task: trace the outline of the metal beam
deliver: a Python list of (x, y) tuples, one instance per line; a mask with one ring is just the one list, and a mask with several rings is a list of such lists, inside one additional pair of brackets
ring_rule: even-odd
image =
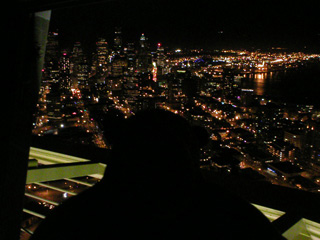
[(79, 180), (73, 179), (65, 178), (65, 180), (73, 182), (84, 185), (90, 187), (94, 186), (94, 184), (92, 184)]
[(35, 195), (29, 193), (25, 193), (25, 196), (38, 200), (49, 203), (50, 204), (55, 206), (59, 206), (59, 203), (49, 200), (45, 199), (46, 198), (39, 197)]
[(23, 211), (24, 212), (34, 216), (38, 217), (42, 219), (45, 219), (46, 217), (46, 216), (30, 210), (24, 208)]
[(277, 219), (284, 215), (285, 213), (285, 212), (278, 210), (270, 208), (256, 204), (252, 204), (254, 203), (251, 204), (255, 207), (261, 212), (268, 218), (270, 222), (272, 222)]
[(51, 151), (46, 150), (38, 148), (32, 147), (30, 147), (29, 157), (32, 158), (37, 159), (40, 163), (47, 164), (67, 163), (85, 162), (89, 162), (90, 160), (69, 155)]
[(99, 174), (103, 175), (105, 170), (106, 166), (105, 164), (97, 163), (78, 163), (74, 164), (67, 164), (51, 165), (43, 167), (36, 168), (30, 169), (28, 171), (26, 183), (29, 184), (31, 183), (44, 182), (63, 179), (68, 178), (72, 178), (90, 175), (93, 174)]

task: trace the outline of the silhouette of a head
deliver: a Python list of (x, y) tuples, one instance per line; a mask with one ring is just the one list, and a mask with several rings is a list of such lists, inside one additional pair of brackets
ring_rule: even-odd
[(108, 167), (106, 174), (117, 174), (116, 177), (128, 180), (132, 183), (160, 185), (167, 184), (187, 184), (196, 181), (199, 177), (199, 153), (200, 145), (205, 143), (206, 135), (197, 128), (192, 127), (184, 118), (167, 111), (159, 110), (148, 110), (139, 112), (125, 121), (121, 129), (118, 133), (119, 135), (113, 143), (113, 156)]

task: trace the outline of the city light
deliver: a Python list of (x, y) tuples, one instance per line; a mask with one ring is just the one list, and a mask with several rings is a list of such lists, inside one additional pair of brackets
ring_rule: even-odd
[[(17, 8), (26, 13), (10, 22), (10, 26), (18, 25), (16, 37), (10, 37), (10, 51), (18, 52), (17, 59), (9, 66), (28, 71), (17, 71), (18, 77), (11, 77), (15, 91), (8, 101), (16, 101), (12, 106), (26, 106), (30, 108), (15, 112), (14, 117), (22, 121), (26, 115), (26, 123), (15, 127), (20, 134), (15, 134), (9, 140), (21, 135), (27, 142), (15, 141), (23, 147), (31, 143), (24, 197), (15, 203), (19, 208), (24, 201), (23, 213), (21, 217), (21, 240), (29, 240), (40, 223), (59, 205), (96, 184), (103, 178), (106, 165), (101, 163), (110, 162), (110, 157), (121, 160), (125, 156), (115, 157), (119, 146), (128, 149), (122, 152), (132, 157), (140, 149), (134, 147), (146, 125), (130, 130), (131, 123), (139, 120), (139, 112), (147, 110), (162, 110), (177, 118), (181, 115), (189, 124), (189, 131), (176, 138), (174, 133), (184, 129), (173, 121), (168, 124), (160, 118), (154, 120), (159, 128), (153, 131), (147, 130), (147, 135), (140, 144), (149, 161), (155, 160), (162, 165), (161, 159), (166, 152), (165, 145), (174, 141), (178, 143), (170, 146), (173, 161), (181, 157), (181, 161), (169, 163), (170, 171), (177, 168), (179, 173), (187, 169), (183, 160), (192, 159), (193, 167), (198, 169), (206, 180), (222, 187), (248, 201), (263, 205), (253, 205), (259, 210), (282, 231), (286, 227), (286, 233), (280, 233), (287, 239), (320, 239), (320, 224), (305, 219), (304, 213), (314, 221), (318, 221), (316, 204), (320, 191), (320, 66), (319, 29), (315, 25), (318, 21), (317, 8), (310, 4), (266, 3), (232, 3), (228, 1), (183, 2), (175, 4), (169, 0), (151, 3), (144, 1), (122, 2), (114, 1), (95, 1), (85, 4), (81, 0)], [(28, 22), (18, 23), (40, 9), (53, 13), (49, 22), (38, 18), (38, 13)], [(32, 110), (32, 135), (30, 140), (23, 129), (30, 118), (26, 113)], [(242, 224), (252, 231), (257, 229), (244, 213)], [(35, 87), (39, 88), (38, 101), (31, 109), (31, 104)], [(42, 32), (40, 38), (34, 32), (20, 31), (26, 27)], [(35, 86), (30, 87), (32, 77), (40, 78)], [(36, 63), (26, 61), (37, 56), (37, 69), (33, 69)], [(138, 158), (132, 158), (132, 163), (141, 166)], [(121, 161), (121, 171), (126, 169), (126, 161)], [(165, 140), (158, 142), (160, 134), (165, 133)], [(64, 224), (73, 234), (78, 230)], [(121, 181), (123, 175), (113, 172), (115, 176)], [(171, 124), (176, 124), (167, 131), (161, 131)], [(245, 233), (246, 229), (242, 225), (239, 233)], [(149, 153), (155, 149), (156, 159)], [(214, 233), (218, 224), (211, 224)], [(160, 173), (166, 178), (165, 167)], [(37, 45), (24, 50), (28, 44)], [(40, 74), (29, 74), (38, 69)], [(46, 30), (39, 28), (46, 23)], [(220, 191), (215, 198), (220, 200)], [(93, 219), (84, 218), (88, 223)], [(212, 230), (203, 226), (202, 230)], [(184, 185), (188, 182), (181, 178)], [(19, 123), (13, 118), (12, 123)]]
[[(308, 104), (291, 105), (274, 94), (280, 79), (307, 68), (319, 64), (320, 54), (284, 51), (280, 49), (272, 49), (278, 51), (256, 51), (225, 49), (215, 50), (177, 48), (171, 49), (159, 42), (151, 46), (145, 32), (133, 43), (125, 43), (120, 28), (115, 31), (114, 43), (108, 43), (106, 39), (100, 37), (96, 44), (95, 52), (92, 56), (86, 55), (81, 43), (77, 42), (70, 48), (59, 52), (58, 48), (54, 51), (58, 44), (57, 32), (49, 34), (48, 43), (52, 48), (45, 56), (51, 61), (45, 62), (43, 70), (43, 80), (39, 98), (37, 119), (34, 125), (33, 134), (42, 137), (52, 134), (59, 136), (63, 133), (72, 138), (62, 140), (101, 148), (110, 149), (104, 129), (103, 121), (106, 113), (114, 111), (120, 112), (126, 120), (138, 111), (153, 108), (161, 108), (182, 116), (192, 123), (202, 126), (207, 130), (212, 141), (219, 141), (222, 148), (232, 149), (242, 156), (235, 168), (249, 167), (263, 175), (269, 182), (296, 188), (288, 179), (284, 180), (271, 175), (267, 164), (271, 157), (274, 162), (289, 162), (302, 165), (309, 174), (303, 176), (318, 186), (316, 188), (301, 184), (299, 188), (309, 191), (318, 191), (319, 182), (314, 182), (315, 173), (313, 169), (320, 164), (320, 148), (318, 144), (319, 129), (317, 125), (320, 114), (319, 106)], [(201, 154), (202, 167), (215, 168), (216, 156), (220, 150), (205, 149)], [(308, 152), (302, 156), (297, 153), (302, 150)], [(300, 164), (308, 161), (314, 165)], [(230, 163), (226, 169), (231, 174)]]

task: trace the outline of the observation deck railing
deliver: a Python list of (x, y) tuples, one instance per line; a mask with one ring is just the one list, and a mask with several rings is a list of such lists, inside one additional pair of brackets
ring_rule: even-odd
[[(35, 186), (60, 192), (65, 196), (71, 197), (77, 195), (76, 192), (58, 187), (49, 183), (52, 181), (62, 180), (80, 185), (85, 189), (91, 187), (95, 184), (77, 179), (80, 177), (88, 176), (93, 177), (99, 181), (103, 176), (106, 168), (106, 164), (90, 162), (90, 160), (50, 151), (37, 148), (30, 148), (30, 158), (34, 165), (35, 160), (40, 166), (35, 166), (29, 167), (27, 177), (27, 186)], [(287, 212), (265, 205), (264, 201), (255, 200), (252, 204), (268, 218), (282, 233), (285, 238), (290, 240), (313, 239), (320, 239), (320, 223), (311, 220), (303, 216), (298, 216), (291, 212)], [(42, 197), (26, 191), (25, 197), (53, 207), (60, 205), (61, 203), (57, 201), (52, 201), (44, 196)], [(39, 222), (46, 217), (43, 213), (32, 210), (24, 207), (23, 211), (31, 216), (39, 219)], [(25, 227), (21, 228), (23, 239), (28, 239), (28, 236), (32, 235), (35, 228), (34, 226), (29, 228)], [(305, 206), (297, 206), (302, 208)]]

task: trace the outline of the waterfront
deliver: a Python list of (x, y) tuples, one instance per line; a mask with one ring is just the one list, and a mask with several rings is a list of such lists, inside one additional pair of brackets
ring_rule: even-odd
[[(200, 167), (205, 180), (215, 185), (206, 189), (203, 195), (214, 195), (215, 199), (205, 204), (204, 211), (212, 206), (222, 210), (222, 217), (212, 214), (213, 223), (196, 215), (197, 223), (205, 222), (200, 228), (217, 236), (217, 227), (224, 226), (223, 239), (243, 221), (245, 227), (231, 239), (240, 238), (243, 232), (247, 237), (257, 229), (247, 210), (232, 203), (233, 196), (237, 195), (260, 209), (286, 239), (320, 239), (320, 216), (318, 212), (320, 201), (320, 106), (318, 98), (320, 67), (311, 69), (306, 66), (320, 60), (320, 29), (316, 3), (262, 2), (201, 1), (196, 3), (164, 1), (151, 2), (145, 1), (57, 1), (48, 3), (23, 0), (14, 6), (5, 34), (7, 67), (10, 96), (5, 128), (8, 157), (3, 160), (1, 239), (16, 239), (21, 226), (21, 240), (29, 240), (39, 223), (57, 207), (100, 181), (107, 165), (106, 178), (102, 181), (118, 192), (133, 185), (133, 181), (142, 179), (140, 173), (151, 162), (157, 163), (159, 174), (147, 174), (153, 179), (169, 178), (173, 168), (178, 169), (176, 177), (189, 167), (190, 161), (175, 161), (181, 158), (192, 159), (195, 166)], [(169, 154), (163, 154), (164, 145), (153, 131), (148, 131), (140, 145), (149, 153), (153, 148), (157, 154), (148, 156), (148, 161), (143, 161), (142, 156), (134, 157), (138, 141), (131, 140), (144, 135), (141, 128), (128, 130), (127, 123), (139, 117), (138, 112), (148, 110), (156, 111), (165, 110), (181, 115), (193, 127), (183, 134), (194, 137), (187, 145), (185, 138), (181, 138), (175, 147), (195, 145), (199, 153), (191, 147), (173, 159), (173, 165), (165, 164)], [(71, 235), (87, 231), (94, 238), (95, 233), (90, 226), (103, 215), (97, 200), (92, 206), (98, 208), (78, 225), (74, 224), (91, 207), (86, 203), (55, 222), (66, 228), (58, 238), (65, 238), (68, 231)], [(156, 217), (176, 217), (175, 211), (171, 213), (169, 208), (159, 212), (158, 208), (147, 225), (132, 220), (128, 226), (135, 222), (146, 231)], [(122, 155), (128, 156), (129, 165), (114, 157), (118, 144), (126, 147)], [(125, 208), (140, 212), (140, 208), (130, 203), (130, 198), (118, 197)], [(112, 218), (121, 227), (125, 226), (129, 210)], [(171, 206), (175, 200), (174, 194), (145, 199), (169, 199), (168, 204), (161, 202), (161, 206)], [(132, 173), (130, 180), (125, 174), (111, 173), (117, 164)], [(220, 195), (216, 185), (231, 193), (225, 201), (219, 203)], [(118, 187), (110, 180), (113, 176), (120, 180), (129, 179), (128, 184)], [(175, 133), (181, 126), (177, 124), (166, 136), (167, 140), (175, 139)], [(166, 227), (154, 221), (159, 233), (165, 232)], [(44, 238), (54, 236), (50, 229), (60, 229), (53, 224)], [(267, 231), (261, 231), (252, 239), (262, 239)], [(241, 212), (237, 219), (227, 214)], [(164, 122), (158, 122), (159, 130), (166, 126)], [(145, 181), (150, 187), (146, 190), (152, 190), (152, 182)], [(168, 173), (159, 167), (168, 167)], [(133, 236), (136, 231), (126, 231)], [(103, 233), (108, 233), (108, 229), (102, 228)], [(178, 181), (185, 184), (182, 176)], [(29, 154), (28, 170), (26, 162)], [(138, 170), (133, 172), (133, 164)]]
[(256, 94), (262, 96), (266, 96), (273, 99), (288, 103), (297, 104), (309, 104), (314, 106), (319, 107), (319, 98), (320, 78), (320, 63), (316, 62), (311, 64), (307, 66), (302, 66), (297, 69), (292, 69), (281, 71), (269, 72), (265, 73), (247, 74), (243, 74), (244, 78), (242, 80), (242, 87), (245, 88), (253, 89)]

